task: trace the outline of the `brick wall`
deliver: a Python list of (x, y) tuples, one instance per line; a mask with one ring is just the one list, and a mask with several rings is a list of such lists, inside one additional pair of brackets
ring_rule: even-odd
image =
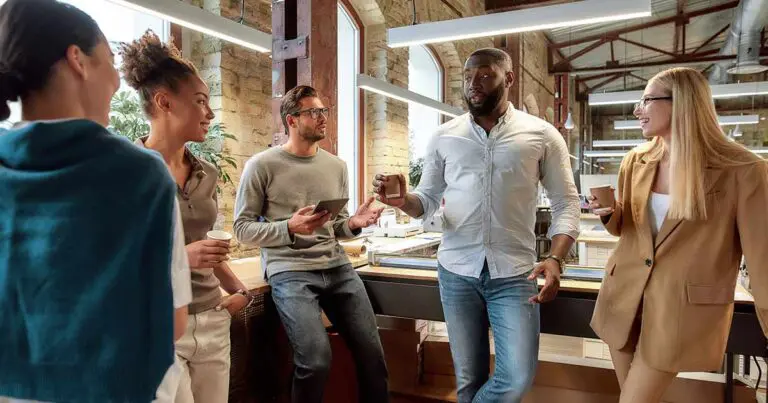
[[(270, 101), (271, 91), (271, 60), (268, 56), (185, 29), (183, 34), (191, 36), (191, 52), (184, 52), (195, 62), (211, 89), (211, 102), (218, 119), (228, 132), (237, 136), (238, 141), (226, 141), (222, 149), (237, 161), (239, 168), (228, 170), (235, 184), (224, 186), (219, 202), (225, 230), (231, 230), (236, 187), (245, 161), (253, 155), (267, 148), (271, 142), (272, 124)], [(362, 175), (366, 193), (370, 192), (373, 175), (380, 172), (407, 174), (409, 161), (408, 118), (408, 104), (375, 94), (365, 93), (361, 103), (365, 108), (365, 171)], [(363, 72), (402, 87), (408, 88), (408, 48), (391, 49), (386, 45), (386, 28), (411, 24), (411, 5), (409, 0), (349, 0), (354, 10), (363, 23), (365, 32)], [(431, 49), (444, 68), (445, 85), (444, 102), (463, 108), (462, 72), (464, 61), (476, 49), (493, 46), (492, 38), (477, 39), (432, 45)], [(523, 77), (524, 91), (533, 93), (540, 105), (551, 105), (552, 79), (546, 73), (546, 45), (541, 34), (526, 35), (526, 57), (535, 58), (524, 62), (528, 77)], [(269, 3), (261, 0), (246, 0), (244, 17), (247, 24), (266, 32), (271, 32), (271, 11)], [(456, 12), (437, 1), (417, 2), (418, 20), (423, 22), (459, 18)], [(189, 0), (212, 12), (235, 20), (240, 18), (240, 1), (226, 0)], [(452, 4), (464, 17), (484, 13), (483, 0), (450, 0)]]
[[(539, 32), (522, 33), (522, 51), (521, 86), (522, 98), (523, 102), (528, 108), (529, 113), (533, 114), (552, 123), (554, 114), (554, 77), (548, 74), (547, 59), (547, 42), (543, 33)], [(536, 108), (530, 108), (535, 102)]]
[[(236, 190), (245, 161), (253, 155), (266, 149), (270, 145), (272, 134), (272, 125), (270, 99), (271, 95), (271, 60), (268, 55), (251, 51), (240, 46), (186, 29), (183, 33), (191, 35), (192, 50), (188, 55), (198, 67), (211, 92), (211, 105), (216, 115), (216, 121), (221, 123), (227, 132), (237, 137), (237, 142), (227, 139), (222, 147), (224, 153), (237, 161), (237, 169), (225, 167), (234, 182), (222, 187), (222, 192), (219, 196), (219, 210), (224, 222), (224, 229), (228, 231), (232, 230)], [(270, 5), (259, 0), (245, 0), (244, 20), (246, 24), (264, 32), (271, 32), (271, 12)], [(198, 0), (195, 4), (200, 5), (212, 12), (234, 20), (241, 18), (241, 2), (228, 0)]]
[[(366, 167), (364, 189), (371, 190), (372, 180), (376, 173), (403, 173), (407, 177), (409, 161), (408, 116), (408, 104), (375, 94), (366, 93), (364, 103), (366, 107)], [(375, 1), (351, 0), (352, 5), (365, 26), (366, 73), (404, 88), (408, 88), (408, 48), (388, 48), (386, 41), (386, 29), (410, 24), (412, 20), (411, 3), (405, 0), (379, 0)], [(463, 107), (462, 84), (462, 66), (469, 54), (480, 47), (492, 46), (492, 40), (488, 38), (439, 44), (430, 47), (445, 70), (444, 75), (446, 83), (444, 102), (459, 107)], [(456, 13), (438, 1), (417, 2), (418, 21), (434, 21), (457, 18)], [(477, 0), (457, 0), (452, 2), (466, 17), (478, 10), (484, 10)]]

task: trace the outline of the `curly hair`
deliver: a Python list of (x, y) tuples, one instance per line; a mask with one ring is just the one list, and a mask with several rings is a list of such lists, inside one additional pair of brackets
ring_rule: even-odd
[(128, 85), (139, 92), (145, 113), (151, 116), (153, 112), (152, 100), (158, 89), (165, 88), (175, 93), (179, 90), (179, 83), (191, 76), (197, 76), (198, 72), (195, 66), (188, 60), (183, 58), (179, 50), (173, 45), (172, 41), (166, 44), (151, 30), (147, 30), (142, 37), (130, 43), (121, 43), (119, 47), (119, 53), (122, 58), (120, 70), (123, 74)]

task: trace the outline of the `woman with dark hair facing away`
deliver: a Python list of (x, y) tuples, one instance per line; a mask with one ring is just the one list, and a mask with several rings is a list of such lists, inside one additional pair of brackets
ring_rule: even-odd
[[(176, 399), (178, 403), (203, 402), (227, 402), (229, 390), (230, 346), (230, 324), (232, 315), (248, 305), (250, 298), (246, 288), (227, 266), (230, 241), (207, 240), (206, 235), (214, 226), (218, 211), (216, 190), (218, 177), (217, 167), (204, 160), (195, 157), (186, 146), (186, 142), (203, 142), (215, 117), (209, 105), (209, 89), (192, 63), (182, 57), (172, 43), (165, 44), (153, 32), (149, 31), (139, 39), (129, 44), (121, 44), (122, 72), (127, 83), (139, 92), (145, 113), (150, 122), (150, 134), (135, 141), (138, 146), (158, 151), (163, 157), (176, 183), (176, 196), (180, 205), (187, 253), (190, 262), (193, 299), (189, 306), (189, 319), (185, 333), (176, 344), (176, 355), (181, 364), (181, 377)], [(222, 300), (220, 286), (231, 295)]]
[(175, 204), (173, 183), (161, 158), (106, 130), (111, 98), (120, 85), (109, 44), (93, 19), (77, 8), (52, 0), (9, 0), (0, 7), (0, 122), (10, 117), (8, 102), (20, 101), (23, 121), (8, 130), (0, 130), (0, 349), (0, 401), (103, 402), (152, 402), (174, 359), (174, 331), (185, 327), (186, 305), (190, 301), (189, 270), (181, 241), (174, 252), (174, 238), (181, 240), (178, 208)]

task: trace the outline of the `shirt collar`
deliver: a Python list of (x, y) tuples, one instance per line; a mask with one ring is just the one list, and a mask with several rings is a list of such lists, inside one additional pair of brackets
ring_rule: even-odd
[[(185, 158), (190, 162), (191, 166), (191, 173), (202, 179), (207, 175), (204, 169), (202, 162), (185, 146), (184, 148)], [(144, 136), (139, 138), (135, 142), (135, 144), (143, 148), (147, 148), (145, 143), (149, 136)]]
[[(516, 110), (514, 106), (511, 102), (508, 102), (508, 107), (505, 113), (501, 116), (496, 124), (497, 126), (500, 124), (505, 124), (509, 123), (512, 119), (514, 115)], [(478, 126), (473, 117), (471, 113), (467, 113), (468, 119), (470, 123), (474, 126)]]

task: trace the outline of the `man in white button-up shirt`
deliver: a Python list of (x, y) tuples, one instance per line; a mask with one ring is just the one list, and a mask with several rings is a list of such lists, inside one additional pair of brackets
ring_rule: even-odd
[[(425, 157), (421, 180), (415, 192), (406, 194), (404, 177), (400, 177), (402, 198), (388, 200), (383, 192), (387, 178), (378, 174), (373, 186), (381, 202), (399, 208), (412, 217), (425, 218), (435, 213), (444, 199), (443, 241), (438, 252), (440, 291), (456, 373), (459, 402), (520, 402), (533, 381), (538, 355), (539, 315), (538, 304), (553, 299), (558, 291), (562, 260), (578, 235), (580, 209), (566, 144), (560, 133), (549, 123), (517, 110), (505, 99), (514, 79), (510, 56), (499, 49), (482, 49), (473, 53), (466, 62), (464, 72), (464, 96), (470, 112), (441, 126), (431, 140)], [(537, 264), (534, 230), (538, 184), (541, 180), (552, 202), (551, 255)], [(496, 362), (494, 376), (489, 380), (489, 323), (495, 339)], [(535, 277), (544, 275), (546, 282), (540, 292), (537, 288)]]

